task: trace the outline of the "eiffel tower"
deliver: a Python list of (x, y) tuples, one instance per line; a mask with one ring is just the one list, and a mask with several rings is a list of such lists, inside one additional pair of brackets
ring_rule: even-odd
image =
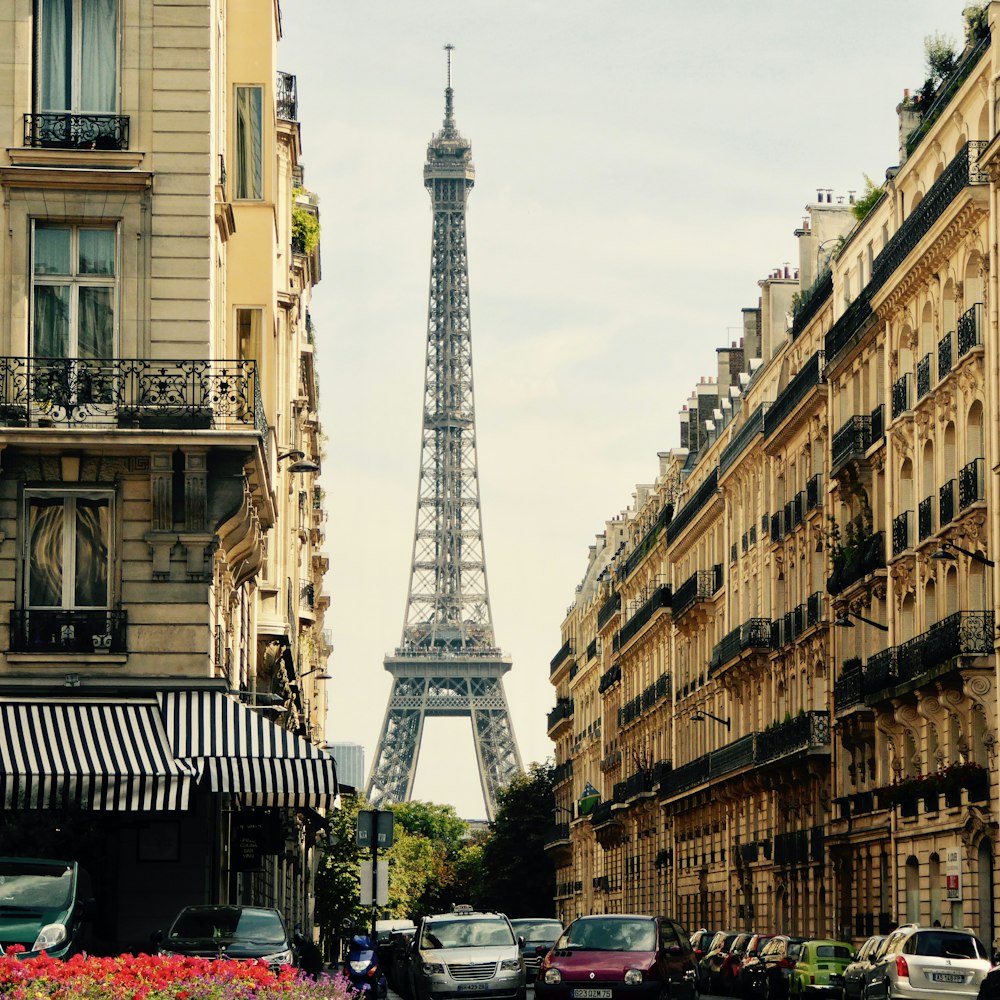
[(432, 200), (433, 225), (420, 474), (410, 584), (400, 646), (383, 661), (393, 678), (393, 685), (368, 783), (367, 797), (374, 806), (410, 800), (425, 720), (428, 716), (469, 716), (488, 819), (494, 819), (498, 791), (522, 768), (502, 681), (512, 662), (495, 644), (487, 582), (478, 487), (466, 233), (466, 203), (475, 178), (470, 144), (455, 128), (451, 79), (451, 45), (447, 45), (448, 71), (443, 128), (429, 142), (423, 180)]

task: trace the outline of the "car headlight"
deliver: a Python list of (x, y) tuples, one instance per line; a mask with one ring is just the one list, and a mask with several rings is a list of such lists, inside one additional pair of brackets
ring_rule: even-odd
[(547, 985), (557, 985), (561, 983), (562, 979), (561, 973), (558, 968), (551, 967), (544, 973), (544, 983)]
[(502, 960), (500, 966), (501, 971), (520, 971), (520, 961), (516, 959), (509, 959), (507, 960)]
[(422, 966), (422, 972), (426, 975), (440, 975), (444, 973), (444, 966), (440, 963), (435, 963), (425, 962)]
[(47, 950), (57, 947), (65, 942), (68, 938), (68, 934), (66, 926), (61, 923), (54, 923), (43, 926), (40, 930), (31, 951)]
[(626, 985), (636, 985), (641, 983), (643, 979), (642, 973), (639, 969), (631, 968), (624, 973), (624, 981)]
[(281, 952), (263, 956), (261, 960), (273, 965), (283, 965), (292, 964), (293, 960), (293, 956), (291, 950), (286, 950)]

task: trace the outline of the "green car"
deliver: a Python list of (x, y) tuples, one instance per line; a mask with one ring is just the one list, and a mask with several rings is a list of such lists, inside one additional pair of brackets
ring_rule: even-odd
[(830, 996), (840, 998), (844, 987), (844, 971), (854, 958), (854, 949), (851, 944), (835, 940), (811, 939), (803, 942), (789, 981), (789, 996), (795, 998)]

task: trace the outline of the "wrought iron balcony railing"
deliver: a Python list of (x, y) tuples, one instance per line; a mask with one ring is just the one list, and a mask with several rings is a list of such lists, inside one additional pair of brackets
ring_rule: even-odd
[(757, 741), (755, 760), (759, 765), (801, 750), (830, 745), (830, 723), (829, 712), (824, 710), (806, 712), (761, 733), (757, 734)]
[(831, 470), (834, 474), (844, 467), (849, 461), (862, 459), (872, 442), (872, 420), (870, 416), (856, 415), (849, 418), (835, 433), (831, 443)]
[(621, 680), (621, 666), (619, 662), (616, 662), (606, 671), (602, 675), (599, 682), (599, 693), (602, 694), (617, 682)]
[(974, 348), (982, 344), (982, 303), (975, 303), (959, 318), (957, 326), (957, 342), (959, 359)]
[(938, 344), (938, 379), (942, 379), (952, 371), (952, 356), (953, 332), (948, 332), (941, 339)]
[(732, 542), (730, 548), (730, 559), (731, 563), (735, 563), (738, 557), (737, 546), (735, 542)]
[(912, 374), (907, 372), (892, 384), (892, 419), (896, 418), (911, 408), (911, 392)]
[(929, 496), (920, 501), (918, 508), (918, 540), (922, 541), (931, 535), (934, 529), (933, 524), (933, 496)]
[(621, 606), (621, 597), (620, 592), (616, 591), (605, 600), (598, 612), (597, 625), (599, 631), (603, 630), (606, 625), (616, 616)]
[(811, 510), (823, 507), (822, 482), (822, 473), (817, 473), (807, 481), (806, 494), (806, 506), (807, 510)]
[(776, 431), (814, 387), (826, 383), (823, 373), (824, 351), (816, 351), (778, 395), (774, 402), (763, 415), (763, 428), (765, 436), (769, 436)]
[(834, 707), (837, 714), (863, 704), (862, 685), (863, 670), (861, 659), (852, 659), (844, 662), (842, 671), (834, 686)]
[(748, 415), (742, 427), (734, 433), (728, 445), (722, 450), (719, 460), (719, 474), (724, 473), (747, 448), (757, 435), (765, 432), (767, 412), (771, 404), (764, 401)]
[(671, 608), (672, 594), (670, 586), (659, 586), (620, 630), (619, 635), (619, 648), (631, 640), (652, 618), (655, 613), (662, 608)]
[(916, 397), (918, 401), (930, 392), (931, 384), (931, 354), (927, 353), (917, 364), (917, 390)]
[(835, 596), (859, 580), (879, 569), (885, 568), (885, 533), (879, 530), (858, 543), (846, 558), (839, 563), (835, 563), (827, 585), (828, 593)]
[(956, 479), (950, 479), (939, 488), (939, 525), (943, 527), (948, 524), (954, 519), (955, 513), (955, 503), (956, 483)]
[(711, 570), (698, 570), (689, 577), (677, 590), (673, 597), (673, 613), (674, 619), (678, 619), (697, 603), (711, 599), (716, 591), (715, 580), (716, 574)]
[(545, 837), (543, 847), (547, 848), (570, 840), (570, 827), (568, 823), (559, 823), (550, 827)]
[(617, 576), (620, 581), (627, 578), (642, 562), (652, 550), (659, 539), (661, 531), (672, 522), (674, 507), (673, 503), (668, 502), (661, 509), (654, 522), (629, 554), (624, 563), (618, 571)]
[(872, 410), (870, 415), (871, 427), (869, 446), (873, 445), (882, 440), (885, 434), (885, 404), (880, 404)]
[(84, 150), (127, 150), (129, 145), (129, 117), (109, 114), (80, 114), (64, 112), (38, 112), (24, 115), (24, 128), (23, 137), (25, 147)]
[(668, 542), (672, 543), (701, 510), (718, 494), (718, 468), (715, 468), (688, 498), (675, 514), (667, 527), (666, 532)]
[(10, 611), (10, 651), (20, 653), (126, 653), (127, 612), (119, 610), (22, 609)]
[(770, 524), (770, 530), (769, 534), (772, 541), (780, 541), (784, 535), (784, 513), (782, 509), (771, 515)]
[(294, 75), (278, 71), (276, 78), (276, 112), (279, 119), (293, 122), (297, 121), (297, 81)]
[(0, 357), (0, 426), (96, 425), (145, 428), (223, 429), (244, 426), (252, 427), (267, 435), (267, 421), (264, 414), (256, 363), (251, 360), (190, 360), (86, 359)]
[(912, 530), (913, 514), (912, 509), (901, 513), (893, 518), (892, 527), (893, 553), (894, 557), (899, 555), (911, 547), (912, 543)]
[(964, 510), (973, 503), (985, 500), (985, 464), (983, 458), (977, 458), (970, 462), (959, 471), (959, 510)]
[(710, 675), (724, 665), (737, 657), (740, 653), (750, 649), (771, 649), (771, 620), (766, 618), (752, 618), (730, 631), (714, 648), (709, 670)]
[(547, 731), (551, 732), (555, 727), (565, 720), (572, 718), (574, 711), (574, 704), (572, 699), (566, 698), (559, 698), (556, 705), (548, 714), (547, 719)]
[(574, 772), (574, 763), (572, 758), (557, 765), (553, 768), (552, 775), (553, 786), (561, 784), (572, 777)]
[(823, 596), (821, 591), (817, 591), (808, 597), (807, 602), (807, 612), (806, 623), (808, 627), (814, 626), (820, 623), (822, 619), (823, 605)]
[(810, 287), (803, 292), (794, 311), (792, 327), (792, 336), (793, 340), (798, 337), (832, 293), (833, 289), (832, 272), (828, 266), (821, 273)]
[(300, 598), (299, 603), (301, 608), (302, 607), (311, 609), (315, 607), (315, 588), (314, 584), (310, 583), (302, 586), (300, 590)]

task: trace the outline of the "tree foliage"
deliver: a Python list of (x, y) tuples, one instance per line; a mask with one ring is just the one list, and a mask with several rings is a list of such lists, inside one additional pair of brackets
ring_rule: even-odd
[(482, 845), (477, 863), (479, 875), (475, 901), (480, 908), (501, 911), (511, 917), (552, 915), (555, 886), (554, 866), (544, 850), (544, 841), (552, 823), (553, 809), (553, 769), (550, 765), (534, 763), (526, 773), (516, 778), (498, 796), (498, 809), (487, 838)]

